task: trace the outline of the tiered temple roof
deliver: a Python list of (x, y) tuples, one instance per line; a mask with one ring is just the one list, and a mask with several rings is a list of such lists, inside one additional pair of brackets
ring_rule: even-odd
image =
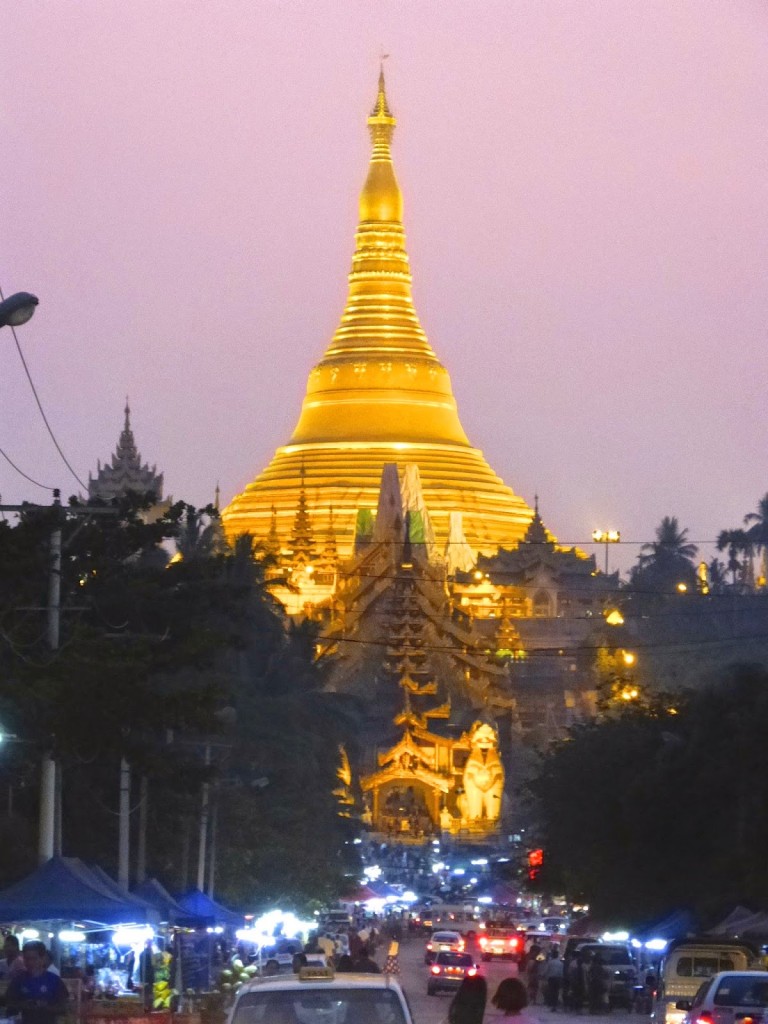
[(157, 473), (157, 467), (142, 463), (130, 422), (130, 407), (126, 398), (124, 426), (118, 440), (116, 449), (109, 464), (103, 465), (98, 461), (96, 476), (89, 474), (88, 487), (88, 498), (108, 502), (132, 492), (138, 494), (153, 493), (156, 502), (161, 502), (163, 497), (163, 473)]

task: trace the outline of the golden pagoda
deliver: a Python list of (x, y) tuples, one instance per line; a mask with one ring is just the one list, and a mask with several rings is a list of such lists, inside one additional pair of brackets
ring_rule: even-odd
[(493, 553), (501, 546), (510, 547), (522, 538), (534, 513), (491, 469), (480, 451), (471, 445), (460, 422), (448, 372), (438, 360), (419, 321), (411, 294), (411, 278), (403, 225), (403, 200), (393, 167), (390, 148), (396, 122), (388, 104), (382, 70), (375, 105), (368, 121), (372, 144), (371, 162), (359, 201), (359, 218), (347, 302), (338, 328), (321, 361), (311, 371), (299, 421), (288, 444), (279, 448), (268, 466), (221, 514), (225, 531), (230, 540), (247, 531), (259, 541), (274, 527), (287, 549), (302, 489), (308, 494), (308, 513), (318, 534), (332, 509), (340, 557), (348, 556), (353, 550), (357, 509), (375, 508), (384, 463), (417, 463), (438, 546), (443, 549), (449, 537), (450, 513), (461, 513), (465, 538), (474, 552)]

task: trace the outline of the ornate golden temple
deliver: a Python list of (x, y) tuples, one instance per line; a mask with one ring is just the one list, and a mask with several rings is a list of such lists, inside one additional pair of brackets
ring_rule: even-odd
[(359, 220), (346, 305), (340, 324), (321, 361), (311, 371), (299, 421), (288, 444), (278, 449), (268, 467), (221, 513), (225, 532), (230, 539), (247, 532), (260, 541), (270, 533), (288, 547), (304, 480), (312, 526), (321, 534), (331, 509), (340, 556), (352, 553), (357, 510), (375, 507), (384, 463), (417, 464), (439, 546), (448, 542), (450, 513), (462, 515), (464, 535), (473, 550), (491, 554), (500, 546), (510, 547), (523, 537), (534, 512), (491, 469), (480, 451), (471, 445), (460, 422), (448, 372), (434, 354), (414, 308), (403, 224), (403, 198), (394, 173), (390, 147), (396, 122), (389, 108), (382, 72), (375, 105), (368, 120), (373, 152), (359, 204)]

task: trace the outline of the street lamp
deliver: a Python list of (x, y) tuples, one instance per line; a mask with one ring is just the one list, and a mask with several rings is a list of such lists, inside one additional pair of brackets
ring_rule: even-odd
[(0, 327), (7, 326), (15, 327), (26, 323), (32, 316), (39, 301), (35, 295), (27, 292), (18, 292), (0, 301)]
[(592, 534), (592, 538), (595, 543), (603, 543), (605, 546), (605, 574), (608, 575), (608, 544), (620, 542), (620, 532), (617, 530), (605, 530), (595, 529)]

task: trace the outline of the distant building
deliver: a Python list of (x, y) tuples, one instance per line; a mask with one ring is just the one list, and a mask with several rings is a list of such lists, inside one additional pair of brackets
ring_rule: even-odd
[(88, 500), (98, 500), (108, 503), (124, 497), (129, 493), (140, 495), (152, 494), (155, 503), (152, 512), (152, 518), (156, 518), (163, 514), (171, 505), (172, 499), (163, 500), (164, 473), (158, 473), (156, 465), (151, 467), (146, 463), (142, 465), (141, 456), (137, 448), (130, 421), (130, 407), (126, 398), (124, 425), (110, 462), (103, 465), (98, 460), (96, 475), (89, 474), (88, 487)]

